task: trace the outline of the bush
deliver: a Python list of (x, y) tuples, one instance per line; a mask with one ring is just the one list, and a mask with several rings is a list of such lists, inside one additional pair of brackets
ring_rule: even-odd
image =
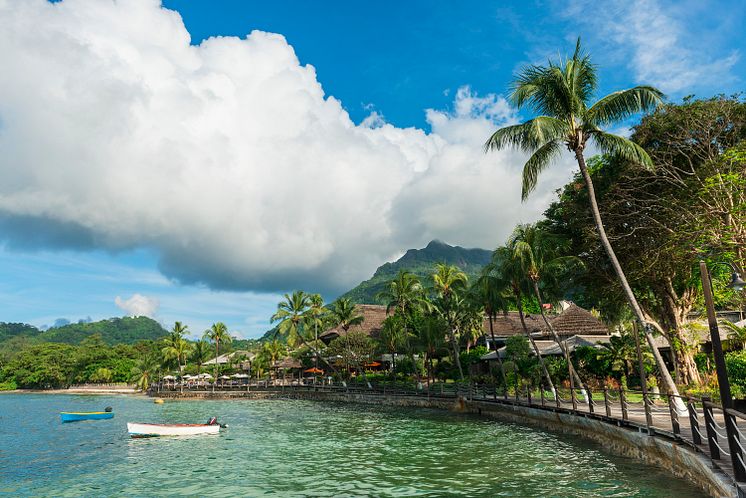
[(16, 384), (13, 380), (9, 380), (4, 382), (0, 382), (0, 391), (8, 391), (18, 389)]
[(746, 351), (734, 351), (726, 354), (725, 359), (728, 375), (731, 385), (734, 397), (737, 397), (736, 394), (741, 395), (746, 391)]

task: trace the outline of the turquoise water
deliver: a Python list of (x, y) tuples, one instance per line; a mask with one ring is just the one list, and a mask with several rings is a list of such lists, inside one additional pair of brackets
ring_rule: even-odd
[[(260, 496), (290, 497), (313, 496), (601, 496), (688, 497), (703, 496), (682, 482), (630, 459), (609, 456), (594, 445), (527, 428), (449, 412), (283, 400), (251, 401), (174, 401), (156, 406), (150, 399), (136, 397), (0, 394), (0, 495), (25, 496)], [(214, 414), (230, 426), (218, 436), (179, 438), (129, 439), (126, 433), (126, 421), (181, 423), (202, 423)], [(58, 411), (98, 411), (109, 404), (116, 413), (114, 420), (60, 424)]]

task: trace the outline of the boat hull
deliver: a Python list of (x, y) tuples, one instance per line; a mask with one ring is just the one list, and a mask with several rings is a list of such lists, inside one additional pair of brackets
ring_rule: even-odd
[(127, 423), (128, 432), (131, 437), (136, 438), (167, 436), (185, 436), (207, 434), (215, 434), (219, 433), (220, 425), (194, 424), (154, 424), (132, 423)]
[(110, 419), (114, 417), (114, 412), (61, 412), (60, 415), (62, 423), (69, 422), (73, 422), (87, 420), (95, 420)]

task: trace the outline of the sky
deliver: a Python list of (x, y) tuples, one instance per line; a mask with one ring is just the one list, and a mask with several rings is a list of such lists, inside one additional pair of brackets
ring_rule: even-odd
[[(0, 320), (50, 326), (56, 323), (131, 315), (153, 316), (167, 327), (181, 319), (196, 337), (214, 321), (224, 321), (236, 337), (257, 337), (270, 327), (269, 319), (283, 293), (297, 289), (321, 293), (329, 300), (367, 278), (379, 265), (435, 238), (467, 247), (493, 248), (504, 241), (516, 223), (535, 221), (574, 171), (572, 159), (564, 156), (542, 176), (535, 194), (520, 203), (520, 173), (526, 154), (509, 150), (485, 155), (480, 147), (494, 129), (528, 117), (505, 99), (509, 82), (519, 68), (570, 52), (579, 36), (600, 70), (599, 95), (638, 84), (654, 84), (671, 100), (742, 91), (746, 77), (743, 6), (737, 1), (710, 2), (646, 0), (618, 1), (441, 2), (435, 1), (322, 2), (221, 0), (61, 0), (0, 0), (0, 231)], [(633, 121), (614, 130), (624, 134)]]

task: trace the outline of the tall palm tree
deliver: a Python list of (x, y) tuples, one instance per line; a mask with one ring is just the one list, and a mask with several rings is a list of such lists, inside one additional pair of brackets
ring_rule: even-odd
[(466, 289), (468, 279), (465, 273), (453, 265), (437, 264), (435, 273), (433, 273), (434, 290), (436, 297), (431, 304), (434, 309), (447, 325), (447, 331), (453, 354), (460, 376), (460, 380), (464, 381), (464, 375), (460, 360), (459, 331), (460, 316), (466, 303), (462, 296)]
[(310, 295), (300, 290), (296, 290), (290, 295), (285, 293), (284, 300), (278, 303), (277, 311), (271, 318), (271, 323), (279, 322), (278, 327), (279, 334), (287, 337), (288, 345), (293, 346), (299, 343), (309, 348), (317, 357), (321, 357), (324, 362), (335, 372), (338, 371), (332, 364), (322, 357), (316, 345), (309, 342), (305, 336), (304, 331), (304, 326), (308, 317), (307, 313), (312, 306), (312, 299)]
[(131, 371), (131, 380), (140, 391), (147, 391), (159, 367), (159, 363), (154, 354), (150, 353), (146, 354), (138, 360), (136, 366)]
[(193, 361), (194, 361), (198, 368), (198, 374), (201, 373), (201, 368), (204, 364), (209, 358), (210, 354), (210, 344), (203, 340), (199, 340), (194, 343), (192, 349), (192, 353), (191, 357)]
[(391, 354), (392, 362), (391, 369), (393, 374), (395, 374), (396, 362), (396, 353), (406, 348), (405, 344), (408, 338), (405, 326), (403, 324), (404, 319), (399, 315), (393, 315), (387, 317), (383, 322), (378, 340), (384, 352)]
[(500, 246), (493, 253), (492, 260), (485, 269), (486, 272), (495, 272), (508, 288), (510, 293), (512, 293), (522, 328), (537, 358), (541, 368), (547, 381), (547, 384), (553, 395), (556, 395), (556, 391), (544, 359), (526, 323), (523, 308), (523, 296), (529, 293), (526, 288), (526, 281), (520, 261), (515, 255), (512, 249), (506, 246)]
[[(320, 294), (311, 294), (307, 303), (309, 304), (307, 309), (304, 313), (304, 327), (313, 328), (314, 334), (314, 346), (318, 348), (319, 344), (318, 334), (320, 326), (323, 326), (325, 317), (328, 313), (327, 309), (324, 305), (324, 300)], [(318, 356), (315, 352), (314, 355), (315, 367), (318, 368)]]
[(424, 353), (424, 361), (427, 369), (428, 385), (432, 382), (433, 376), (433, 358), (442, 347), (446, 333), (446, 325), (442, 320), (435, 316), (426, 316), (415, 330), (417, 331), (416, 340), (418, 345)]
[(376, 295), (376, 299), (386, 302), (387, 314), (393, 309), (404, 317), (409, 312), (418, 307), (420, 301), (422, 297), (423, 288), (417, 276), (409, 271), (404, 270), (400, 270), (394, 279), (388, 282), (383, 290)]
[[(184, 336), (188, 330), (188, 326), (184, 325), (180, 321), (176, 321), (168, 336), (164, 340), (164, 346), (162, 349), (162, 353), (166, 361), (176, 360), (179, 372), (181, 373), (186, 365), (186, 356), (190, 350), (191, 346), (184, 338)], [(184, 360), (184, 364), (182, 367), (182, 358)]]
[(571, 383), (576, 383), (580, 388), (584, 386), (574, 366), (568, 349), (557, 333), (553, 326), (547, 317), (543, 306), (544, 302), (539, 284), (542, 279), (547, 280), (557, 273), (556, 271), (573, 262), (578, 261), (576, 258), (556, 256), (554, 252), (560, 241), (533, 225), (526, 224), (517, 226), (509, 239), (507, 247), (513, 251), (514, 258), (519, 261), (523, 274), (530, 284), (539, 305), (540, 313), (545, 324), (567, 361)]
[(508, 288), (507, 281), (489, 273), (489, 270), (482, 273), (470, 290), (472, 299), (480, 305), (484, 311), (488, 319), (491, 339), (499, 366), (503, 383), (507, 388), (507, 380), (502, 360), (498, 351), (494, 333), (494, 320), (499, 312), (507, 313), (509, 309), (509, 299), (506, 295)]
[(331, 305), (330, 310), (330, 317), (335, 326), (339, 326), (347, 333), (351, 327), (363, 323), (364, 317), (359, 311), (356, 305), (348, 298), (340, 298)]
[[(497, 150), (510, 146), (519, 148), (532, 154), (524, 166), (523, 174), (522, 199), (526, 199), (536, 186), (539, 175), (560, 153), (563, 147), (574, 154), (587, 188), (590, 206), (599, 237), (619, 280), (629, 304), (645, 335), (661, 374), (664, 388), (669, 394), (678, 395), (678, 390), (655, 344), (651, 329), (625, 275), (606, 233), (596, 199), (594, 186), (585, 161), (584, 150), (590, 142), (602, 152), (620, 157), (652, 168), (652, 160), (641, 147), (626, 138), (605, 132), (601, 128), (626, 119), (638, 113), (655, 109), (662, 101), (663, 93), (651, 86), (640, 86), (612, 93), (591, 104), (597, 89), (597, 70), (587, 54), (582, 53), (579, 38), (573, 56), (563, 61), (551, 62), (544, 66), (530, 65), (520, 71), (511, 88), (511, 100), (518, 108), (527, 107), (538, 115), (527, 122), (499, 129), (486, 141), (485, 150)], [(677, 409), (685, 408), (679, 401)]]
[[(223, 322), (217, 322), (212, 324), (211, 328), (205, 331), (203, 337), (209, 340), (215, 344), (216, 357), (215, 355), (214, 381), (217, 381), (218, 377), (218, 367), (219, 347), (221, 342), (226, 343), (232, 342), (232, 338), (229, 334), (227, 327)], [(214, 388), (214, 382), (213, 384), (213, 390)]]

